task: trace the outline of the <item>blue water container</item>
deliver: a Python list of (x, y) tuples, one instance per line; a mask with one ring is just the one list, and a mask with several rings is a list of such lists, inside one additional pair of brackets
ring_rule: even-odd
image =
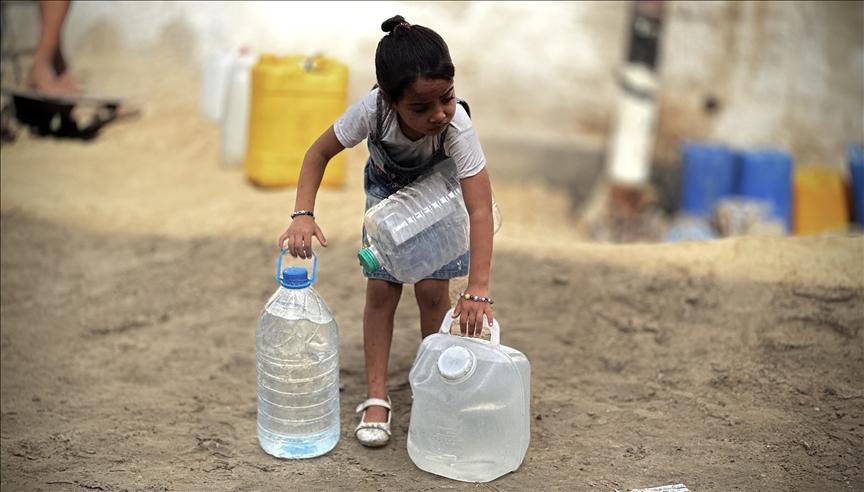
[(683, 167), (681, 209), (686, 214), (708, 218), (712, 215), (714, 207), (718, 199), (733, 194), (736, 178), (736, 170), (734, 154), (729, 148), (719, 145), (688, 143), (682, 146), (682, 161)]
[(771, 206), (771, 216), (776, 219), (782, 220), (788, 233), (791, 229), (792, 161), (791, 155), (787, 152), (776, 150), (741, 151), (738, 157), (738, 181), (736, 189), (737, 194), (746, 197), (763, 200), (769, 202)]
[(864, 144), (856, 144), (848, 146), (847, 153), (848, 162), (850, 170), (852, 198), (854, 215), (855, 220), (864, 228)]

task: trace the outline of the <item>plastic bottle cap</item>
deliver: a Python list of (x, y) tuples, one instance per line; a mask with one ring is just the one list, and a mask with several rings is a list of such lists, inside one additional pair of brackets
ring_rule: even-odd
[(451, 380), (458, 380), (468, 375), (473, 371), (475, 364), (475, 357), (473, 353), (461, 346), (451, 346), (442, 352), (437, 363), (439, 373), (445, 378)]
[(372, 272), (376, 270), (380, 267), (380, 264), (374, 253), (368, 248), (362, 248), (358, 253), (358, 258), (361, 265), (367, 273)]
[(305, 288), (311, 285), (311, 281), (308, 277), (308, 271), (302, 267), (288, 267), (283, 269), (280, 284), (286, 288), (295, 289), (300, 289)]

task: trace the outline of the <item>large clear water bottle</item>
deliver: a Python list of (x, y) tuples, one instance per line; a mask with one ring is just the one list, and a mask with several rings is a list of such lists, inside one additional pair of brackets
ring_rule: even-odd
[(282, 258), (287, 249), (281, 252), (277, 261), (277, 278), (280, 286), (267, 303), (257, 324), (257, 431), (260, 445), (268, 453), (279, 458), (307, 458), (321, 455), (333, 449), (338, 442), (340, 427), (339, 400), (339, 345), (338, 328), (329, 308), (312, 285), (317, 277), (317, 256), (313, 262), (313, 273), (310, 280), (307, 270), (301, 267), (282, 268)]
[(405, 283), (416, 283), (468, 251), (468, 239), (469, 221), (462, 195), (461, 186), (452, 160), (447, 160), (435, 167), (433, 171), (373, 206), (366, 212), (364, 220), (369, 246), (360, 250), (358, 257), (365, 270), (371, 272), (382, 266), (394, 277)]

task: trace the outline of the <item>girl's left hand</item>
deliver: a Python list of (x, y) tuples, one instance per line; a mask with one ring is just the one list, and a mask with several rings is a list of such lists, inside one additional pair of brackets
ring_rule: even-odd
[[(493, 323), (493, 316), (492, 305), (486, 302), (480, 301), (466, 300), (464, 297), (460, 296), (454, 309), (453, 318), (459, 317), (460, 331), (463, 336), (474, 337), (480, 337), (483, 325), (483, 319), (485, 315), (490, 328)], [(487, 293), (474, 295), (480, 295), (487, 296)]]

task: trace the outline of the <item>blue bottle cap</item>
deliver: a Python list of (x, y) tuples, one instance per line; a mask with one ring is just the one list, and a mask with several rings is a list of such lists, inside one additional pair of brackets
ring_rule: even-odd
[(312, 282), (308, 277), (308, 271), (302, 267), (288, 267), (283, 269), (281, 277), (279, 280), (281, 285), (290, 289), (302, 289), (310, 286)]

